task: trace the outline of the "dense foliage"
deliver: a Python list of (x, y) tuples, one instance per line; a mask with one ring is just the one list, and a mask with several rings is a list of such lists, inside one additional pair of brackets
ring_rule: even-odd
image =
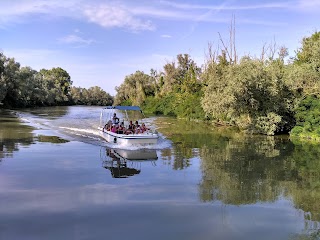
[(28, 67), (21, 67), (19, 63), (14, 60), (14, 58), (9, 58), (0, 52), (0, 105), (7, 107), (23, 107), (46, 106), (67, 105), (76, 104), (99, 105), (113, 105), (113, 97), (104, 91), (99, 87), (93, 87), (88, 89), (82, 88), (77, 88), (72, 86), (71, 78), (67, 71), (59, 67), (48, 70), (43, 68), (39, 72)]
[(204, 111), (201, 107), (202, 85), (200, 78), (201, 70), (191, 58), (188, 54), (179, 54), (177, 57), (177, 63), (175, 62), (167, 63), (164, 67), (164, 72), (158, 72), (152, 69), (150, 75), (144, 73), (140, 71), (126, 77), (124, 82), (117, 89), (117, 94), (115, 98), (115, 103), (125, 105), (129, 104), (136, 105), (142, 105), (145, 111), (151, 113), (168, 115), (187, 118), (200, 119), (205, 117)]
[[(178, 54), (176, 61), (165, 64), (162, 71), (151, 70), (149, 75), (139, 71), (127, 77), (124, 82), (117, 90), (116, 104), (125, 104), (142, 105), (145, 111), (156, 114), (161, 114), (190, 119), (211, 120), (219, 124), (236, 126), (243, 130), (253, 133), (271, 135), (290, 132), (298, 120), (300, 128), (307, 120), (299, 116), (309, 114), (310, 109), (302, 110), (300, 102), (309, 96), (320, 95), (320, 32), (315, 32), (312, 36), (303, 39), (302, 46), (297, 52), (295, 57), (289, 63), (284, 60), (288, 55), (288, 50), (284, 47), (278, 48), (274, 46), (270, 47), (268, 51), (264, 48), (261, 57), (244, 56), (240, 58), (235, 55), (236, 51), (229, 51), (225, 49), (213, 53), (209, 47), (209, 56), (203, 67), (198, 67), (188, 54)], [(320, 128), (320, 123), (314, 122), (313, 129)], [(312, 130), (304, 127), (304, 133)], [(295, 129), (292, 133), (300, 132)]]
[(320, 99), (319, 99), (315, 96), (307, 96), (306, 99), (302, 100), (299, 106), (296, 110), (296, 115), (295, 115), (297, 123), (295, 127), (292, 129), (291, 134), (293, 137), (298, 136), (303, 137), (309, 139), (320, 140)]

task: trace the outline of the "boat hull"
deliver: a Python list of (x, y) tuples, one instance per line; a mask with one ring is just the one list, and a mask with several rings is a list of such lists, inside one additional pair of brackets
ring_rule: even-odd
[(158, 142), (158, 134), (153, 133), (133, 134), (125, 135), (127, 134), (119, 134), (109, 131), (104, 131), (100, 129), (100, 136), (110, 143), (115, 143), (123, 145), (133, 145), (140, 144), (138, 145), (145, 144), (157, 144)]

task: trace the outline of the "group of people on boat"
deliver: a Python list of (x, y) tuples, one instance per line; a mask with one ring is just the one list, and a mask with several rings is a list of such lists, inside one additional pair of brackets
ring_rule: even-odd
[(106, 125), (105, 125), (103, 130), (110, 131), (119, 134), (127, 134), (125, 135), (132, 134), (136, 134), (143, 133), (150, 129), (146, 127), (144, 123), (143, 122), (140, 126), (137, 120), (134, 125), (133, 122), (134, 121), (130, 121), (128, 126), (127, 129), (124, 125), (124, 121), (120, 123), (120, 119), (116, 116), (116, 113), (114, 113), (112, 120), (109, 120)]

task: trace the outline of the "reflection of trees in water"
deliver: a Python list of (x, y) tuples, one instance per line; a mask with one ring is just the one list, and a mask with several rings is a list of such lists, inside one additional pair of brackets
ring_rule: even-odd
[(38, 135), (36, 138), (33, 133), (34, 128), (27, 125), (22, 124), (19, 119), (15, 114), (8, 110), (0, 110), (0, 162), (2, 158), (12, 157), (14, 152), (19, 150), (19, 146), (28, 146), (36, 141), (40, 142), (61, 143), (69, 142), (63, 139), (56, 136), (50, 136)]
[(269, 202), (276, 201), (280, 196), (285, 196), (291, 199), (295, 207), (304, 211), (306, 223), (306, 228), (312, 228), (320, 229), (320, 227), (316, 221), (320, 221), (320, 162), (319, 158), (320, 154), (320, 149), (314, 146), (302, 145), (295, 145), (288, 140), (281, 138), (271, 137), (244, 136), (240, 137), (236, 137), (230, 139), (225, 148), (214, 148), (204, 147), (200, 149), (200, 154), (202, 161), (202, 165), (203, 179), (199, 186), (200, 198), (204, 201), (212, 201), (219, 200), (226, 204), (232, 204), (236, 205), (245, 204), (251, 204), (259, 202)]
[(36, 137), (37, 141), (42, 142), (57, 143), (57, 144), (62, 143), (66, 143), (70, 141), (68, 140), (66, 140), (61, 138), (57, 136), (51, 136), (39, 135)]
[(159, 118), (157, 122), (157, 126), (159, 127), (159, 131), (172, 140), (174, 144), (173, 143), (172, 149), (166, 149), (161, 152), (162, 159), (165, 160), (165, 164), (172, 165), (173, 169), (177, 170), (181, 170), (189, 167), (191, 163), (190, 159), (199, 156), (198, 150), (204, 146), (223, 145), (226, 141), (229, 138), (220, 134), (219, 134), (213, 126), (202, 123), (191, 122), (179, 119), (171, 118)]
[(295, 240), (319, 240), (320, 238), (320, 233), (319, 226), (318, 228), (308, 229), (307, 229), (302, 233), (293, 235), (288, 239)]
[(312, 220), (320, 221), (320, 150), (319, 145), (314, 145), (305, 143), (303, 144), (296, 143), (294, 151), (292, 155), (290, 156), (289, 161), (291, 161), (299, 176), (299, 181), (291, 182), (288, 188), (288, 195), (292, 198), (296, 208), (301, 209), (305, 212), (307, 212), (307, 219)]
[(219, 200), (227, 204), (236, 204), (234, 205), (255, 203), (259, 201), (275, 201), (283, 191), (279, 186), (279, 181), (290, 179), (295, 179), (297, 173), (289, 168), (288, 163), (283, 157), (290, 153), (293, 149), (293, 144), (280, 138), (268, 137), (263, 137), (259, 138), (255, 136), (236, 137), (229, 140), (225, 148), (204, 148), (200, 150), (200, 154), (202, 161), (203, 180), (200, 185), (200, 196), (202, 200), (207, 201)]
[(19, 150), (19, 145), (25, 146), (30, 145), (33, 141), (33, 133), (32, 135), (33, 128), (21, 124), (19, 120), (14, 114), (7, 110), (0, 110), (0, 116), (1, 114), (0, 121), (0, 160), (7, 157), (12, 157), (12, 153)]
[(165, 160), (164, 163), (171, 166), (175, 170), (181, 170), (186, 168), (190, 166), (190, 159), (192, 156), (193, 155), (191, 149), (184, 148), (179, 146), (180, 145), (176, 145), (173, 149), (169, 149), (166, 151), (162, 151), (162, 153), (161, 155), (163, 160)]
[[(163, 123), (157, 123), (160, 131), (174, 142), (173, 150), (162, 151), (162, 157), (171, 161), (178, 161), (200, 155), (201, 160), (202, 180), (199, 186), (199, 196), (204, 201), (212, 201), (219, 200), (226, 204), (232, 204), (237, 205), (277, 201), (282, 195), (291, 199), (296, 209), (301, 209), (304, 213), (306, 228), (309, 236), (320, 229), (319, 223), (320, 219), (320, 149), (318, 145), (313, 145), (294, 143), (285, 137), (250, 136), (241, 134), (236, 132), (201, 124), (173, 120), (169, 118), (160, 119)], [(198, 153), (193, 152), (196, 148)]]
[(53, 119), (62, 117), (67, 114), (69, 110), (69, 106), (54, 106), (50, 107), (42, 107), (26, 109), (23, 110), (24, 112), (28, 112), (36, 116), (41, 116), (41, 117), (45, 116), (50, 119)]

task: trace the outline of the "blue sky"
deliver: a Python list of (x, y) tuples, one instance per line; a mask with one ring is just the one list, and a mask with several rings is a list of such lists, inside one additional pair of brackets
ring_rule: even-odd
[(86, 87), (99, 86), (112, 95), (116, 94), (115, 87), (120, 85), (126, 76), (140, 70), (148, 74), (151, 68), (159, 70), (168, 62), (175, 60), (177, 54), (184, 53), (190, 54), (200, 67), (204, 62), (209, 42), (213, 44), (214, 49), (221, 48), (218, 32), (228, 43), (230, 23), (234, 14), (235, 18), (237, 52), (240, 57), (246, 54), (254, 56), (260, 56), (263, 45), (275, 43), (279, 46), (287, 46), (290, 56), (294, 56), (295, 52), (300, 46), (302, 38), (311, 34), (320, 28), (320, 0), (281, 0), (275, 1), (231, 0), (227, 1), (191, 0), (177, 1), (155, 0), (121, 0), (117, 1), (101, 0), (0, 0), (0, 50), (8, 57), (13, 57), (24, 66), (29, 66), (37, 71), (43, 68), (63, 67), (70, 75), (74, 86)]

